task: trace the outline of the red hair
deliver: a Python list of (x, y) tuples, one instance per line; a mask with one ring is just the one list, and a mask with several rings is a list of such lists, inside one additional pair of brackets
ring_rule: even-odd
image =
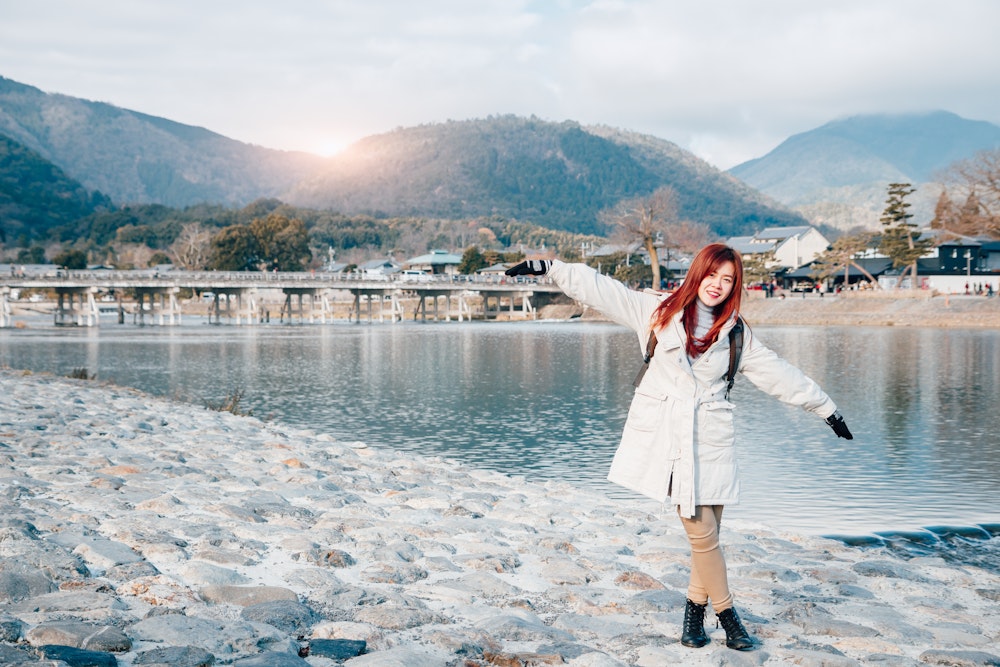
[[(722, 243), (714, 243), (706, 246), (696, 255), (681, 286), (661, 303), (653, 314), (651, 324), (654, 329), (661, 329), (667, 326), (677, 313), (683, 311), (682, 321), (686, 334), (686, 352), (693, 357), (701, 354), (716, 341), (722, 328), (740, 309), (743, 281), (743, 268), (741, 256), (736, 250)], [(697, 305), (698, 291), (702, 281), (726, 262), (731, 262), (734, 267), (734, 278), (732, 290), (724, 302), (714, 308), (715, 320), (705, 337), (699, 339), (694, 336), (697, 322)]]

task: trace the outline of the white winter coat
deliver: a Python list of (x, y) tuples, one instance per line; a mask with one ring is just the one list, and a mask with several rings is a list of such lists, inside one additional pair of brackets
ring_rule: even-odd
[[(725, 325), (716, 343), (692, 363), (685, 352), (686, 335), (679, 313), (668, 326), (656, 331), (658, 343), (648, 369), (635, 392), (620, 443), (612, 463), (608, 480), (662, 502), (669, 497), (683, 517), (693, 517), (696, 505), (722, 505), (739, 503), (739, 482), (734, 451), (734, 405), (725, 399), (726, 375), (729, 365), (729, 332), (736, 319)], [(655, 294), (636, 291), (582, 264), (568, 264), (555, 260), (547, 274), (568, 295), (636, 332), (641, 350), (645, 349), (652, 316), (662, 299)], [(814, 381), (759, 342), (748, 327), (744, 335), (744, 347), (738, 370), (758, 388), (790, 405), (797, 405), (825, 419), (836, 411), (836, 406)]]

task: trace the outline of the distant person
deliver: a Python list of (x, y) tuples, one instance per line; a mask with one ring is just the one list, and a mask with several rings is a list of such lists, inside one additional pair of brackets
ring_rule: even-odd
[[(568, 296), (598, 310), (615, 321), (634, 330), (646, 352), (619, 447), (611, 465), (608, 480), (661, 502), (670, 499), (686, 532), (691, 550), (691, 566), (681, 641), (684, 646), (699, 648), (711, 643), (703, 624), (709, 600), (726, 634), (726, 646), (738, 650), (753, 650), (759, 642), (746, 631), (735, 609), (718, 536), (724, 505), (738, 503), (740, 487), (735, 458), (734, 405), (729, 401), (730, 331), (738, 324), (744, 271), (739, 253), (718, 242), (700, 250), (678, 290), (667, 296), (635, 291), (585, 265), (533, 259), (507, 269), (507, 275), (548, 275)], [(853, 439), (834, 402), (807, 376), (763, 345), (749, 329), (745, 329), (738, 368), (754, 385), (788, 404), (799, 406), (823, 418), (839, 437)]]

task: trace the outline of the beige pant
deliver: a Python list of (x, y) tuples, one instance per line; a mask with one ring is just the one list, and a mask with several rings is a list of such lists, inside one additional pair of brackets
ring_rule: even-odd
[(691, 571), (687, 598), (698, 604), (707, 604), (710, 598), (714, 610), (717, 614), (733, 606), (733, 599), (729, 589), (726, 565), (719, 541), (719, 535), (723, 506), (696, 506), (693, 518), (680, 517), (687, 534), (691, 549)]

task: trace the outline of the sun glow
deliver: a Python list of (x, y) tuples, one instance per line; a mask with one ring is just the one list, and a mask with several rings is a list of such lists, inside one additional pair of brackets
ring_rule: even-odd
[(340, 137), (327, 136), (320, 138), (313, 143), (312, 153), (325, 157), (331, 157), (341, 152), (349, 145), (350, 141)]

